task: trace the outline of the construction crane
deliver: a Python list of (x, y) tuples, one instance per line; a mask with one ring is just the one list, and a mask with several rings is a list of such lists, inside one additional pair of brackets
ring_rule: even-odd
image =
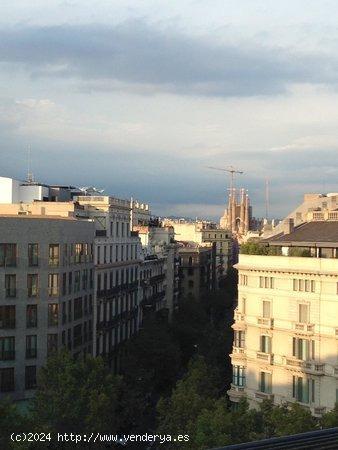
[(207, 166), (207, 168), (224, 172), (228, 172), (230, 175), (230, 192), (232, 193), (234, 186), (234, 180), (235, 174), (242, 174), (245, 172), (236, 169), (232, 166), (228, 166), (227, 168), (222, 168)]

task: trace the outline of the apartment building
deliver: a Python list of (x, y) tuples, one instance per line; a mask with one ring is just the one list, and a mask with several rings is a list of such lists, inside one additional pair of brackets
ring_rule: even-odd
[(224, 228), (217, 227), (213, 222), (202, 221), (190, 222), (183, 220), (177, 220), (165, 219), (163, 224), (174, 227), (175, 237), (178, 241), (190, 241), (197, 244), (210, 243), (214, 246), (215, 260), (215, 269), (213, 282), (213, 286), (217, 288), (220, 280), (225, 276), (228, 268), (231, 264), (232, 258), (232, 245), (233, 247), (232, 235), (230, 231)]
[(215, 261), (214, 259), (213, 246), (206, 244), (202, 246), (191, 242), (179, 242), (178, 254), (179, 256), (179, 298), (193, 298), (197, 300), (211, 290), (213, 285), (213, 274)]
[(239, 291), (238, 306), (235, 313), (233, 350), (231, 356), (233, 368), (233, 382), (228, 392), (231, 402), (237, 402), (244, 395), (248, 398), (250, 405), (254, 407), (265, 398), (269, 398), (276, 404), (296, 402), (311, 410), (314, 415), (320, 415), (333, 408), (338, 396), (338, 222), (334, 221), (317, 221), (307, 222), (295, 227), (291, 218), (284, 222), (284, 230), (276, 236), (264, 241), (264, 245), (269, 246), (275, 255), (266, 255), (240, 254), (237, 267), (239, 274)]
[(37, 371), (46, 361), (47, 357), (60, 347), (66, 347), (76, 356), (87, 353), (92, 353), (93, 319), (93, 286), (94, 280), (93, 251), (94, 223), (87, 220), (78, 220), (66, 217), (32, 215), (22, 214), (0, 215), (0, 300), (0, 398), (10, 394), (14, 399), (24, 399), (33, 396)]
[(121, 351), (121, 346), (132, 336), (138, 332), (142, 318), (142, 312), (140, 307), (141, 293), (139, 288), (141, 255), (141, 245), (139, 237), (130, 228), (131, 216), (131, 205), (129, 200), (120, 199), (110, 196), (95, 196), (79, 196), (75, 198), (77, 204), (81, 208), (76, 211), (77, 216), (90, 218), (94, 221), (95, 227), (94, 252), (95, 276), (95, 284), (94, 303), (96, 307), (94, 313), (94, 329), (95, 343), (94, 354), (103, 356), (114, 370), (118, 370)]
[(178, 305), (179, 277), (178, 268), (178, 246), (174, 238), (174, 228), (169, 226), (164, 226), (157, 220), (153, 220), (147, 225), (134, 225), (133, 230), (138, 233), (141, 240), (142, 246), (143, 260), (141, 264), (141, 270), (142, 304), (144, 314), (151, 311), (156, 311), (167, 310), (168, 318), (170, 321), (174, 310)]

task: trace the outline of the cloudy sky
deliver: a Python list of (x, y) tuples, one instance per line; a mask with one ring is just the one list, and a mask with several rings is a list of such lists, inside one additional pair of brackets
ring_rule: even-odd
[(210, 170), (207, 166), (226, 167), (232, 164), (245, 172), (237, 178), (237, 185), (248, 188), (256, 216), (264, 215), (264, 186), (267, 178), (270, 184), (271, 215), (281, 217), (299, 203), (304, 192), (338, 191), (336, 171), (338, 159), (338, 9), (336, 0), (176, 0), (47, 0), (0, 0), (0, 175), (24, 178), (27, 171), (27, 148), (31, 147), (33, 173), (39, 181), (102, 187), (109, 193), (124, 197), (132, 196), (150, 203), (154, 213), (217, 218), (222, 214), (229, 180), (226, 174)]

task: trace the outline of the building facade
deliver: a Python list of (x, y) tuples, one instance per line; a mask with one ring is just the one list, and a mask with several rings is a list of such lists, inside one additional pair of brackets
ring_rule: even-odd
[(179, 261), (179, 294), (180, 298), (189, 298), (197, 300), (208, 292), (212, 290), (213, 284), (213, 275), (215, 260), (213, 246), (205, 244), (204, 246), (188, 243), (179, 242), (180, 246), (178, 249)]
[(316, 415), (320, 415), (333, 408), (338, 398), (338, 322), (338, 222), (310, 222), (294, 227), (293, 222), (289, 220), (284, 223), (284, 232), (264, 242), (274, 249), (275, 256), (250, 255), (240, 254), (237, 267), (239, 275), (239, 291), (238, 306), (235, 313), (233, 350), (231, 356), (233, 368), (233, 382), (228, 393), (231, 401), (236, 402), (245, 394), (251, 406), (255, 406), (265, 398), (271, 398), (275, 404), (298, 402)]
[(2, 288), (0, 292), (0, 398), (9, 394), (15, 399), (24, 399), (32, 396), (36, 385), (36, 374), (38, 369), (45, 364), (47, 357), (60, 347), (66, 347), (76, 356), (87, 353), (92, 354), (93, 334), (93, 286), (94, 282), (93, 249), (94, 225), (90, 221), (65, 218), (21, 215), (6, 216), (0, 215), (0, 281)]
[(193, 242), (199, 244), (209, 243), (214, 246), (215, 260), (215, 268), (213, 282), (214, 288), (217, 288), (221, 279), (226, 275), (228, 269), (231, 265), (232, 261), (233, 245), (232, 236), (229, 230), (217, 227), (215, 223), (204, 221), (190, 222), (179, 220), (175, 220), (165, 219), (164, 224), (173, 227), (175, 232), (175, 238), (179, 241)]
[(94, 354), (105, 358), (110, 366), (115, 370), (119, 370), (121, 347), (132, 336), (138, 332), (142, 319), (140, 283), (141, 244), (138, 236), (131, 229), (131, 207), (129, 201), (113, 197), (100, 195), (102, 196), (82, 196), (76, 197), (77, 204), (82, 208), (77, 211), (77, 215), (89, 218), (94, 221), (95, 227), (94, 252), (95, 276), (95, 282), (94, 303), (96, 307), (94, 313), (94, 329), (95, 343)]

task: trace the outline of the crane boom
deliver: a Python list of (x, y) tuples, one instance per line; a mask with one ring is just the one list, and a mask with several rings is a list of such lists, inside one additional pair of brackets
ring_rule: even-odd
[(242, 174), (245, 172), (236, 169), (232, 166), (228, 166), (227, 168), (221, 168), (209, 166), (207, 166), (207, 168), (224, 172), (228, 172), (230, 175), (230, 181), (231, 179), (230, 188), (230, 192), (232, 193), (234, 186), (234, 178), (235, 174)]

